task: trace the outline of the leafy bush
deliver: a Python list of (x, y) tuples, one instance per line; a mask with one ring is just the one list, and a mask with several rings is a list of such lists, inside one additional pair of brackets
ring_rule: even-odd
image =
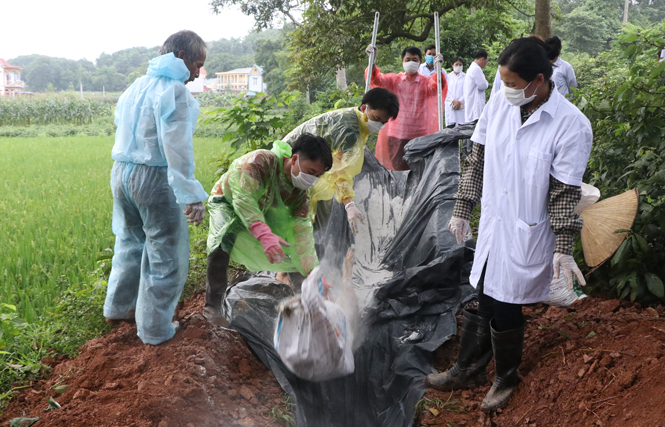
[(627, 26), (612, 50), (591, 61), (577, 73), (593, 75), (576, 95), (578, 105), (591, 121), (594, 129), (594, 145), (585, 180), (599, 188), (603, 197), (611, 197), (633, 188), (639, 188), (640, 198), (638, 214), (632, 231), (612, 259), (593, 274), (601, 289), (615, 293), (622, 298), (651, 302), (663, 299), (663, 286), (661, 278), (665, 277), (665, 264), (662, 259), (665, 252), (665, 158), (662, 154), (665, 146), (665, 62), (657, 62), (656, 55), (665, 45), (665, 22), (648, 30)]

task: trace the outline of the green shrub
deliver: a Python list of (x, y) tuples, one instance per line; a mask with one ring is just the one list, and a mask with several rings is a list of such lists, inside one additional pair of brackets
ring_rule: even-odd
[(113, 114), (114, 103), (86, 98), (80, 99), (73, 97), (62, 97), (50, 96), (42, 98), (16, 97), (0, 97), (0, 126), (20, 126), (54, 124), (75, 124), (79, 125), (91, 123), (97, 117), (109, 116)]

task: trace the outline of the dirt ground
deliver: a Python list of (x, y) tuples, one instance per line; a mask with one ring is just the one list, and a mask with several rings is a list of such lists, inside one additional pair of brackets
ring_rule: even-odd
[[(204, 296), (200, 295), (188, 301), (183, 309), (178, 312), (183, 328), (171, 341), (159, 346), (143, 345), (136, 335), (135, 325), (124, 324), (106, 336), (92, 340), (83, 346), (79, 356), (71, 360), (42, 360), (54, 367), (49, 378), (21, 391), (9, 404), (0, 421), (0, 425), (6, 426), (13, 417), (41, 417), (34, 427), (58, 426), (133, 427), (279, 426), (270, 411), (282, 401), (282, 391), (274, 377), (252, 353), (237, 333), (211, 326), (200, 314)], [(62, 405), (61, 409), (45, 412), (48, 397), (52, 397)], [(67, 385), (67, 390), (60, 395), (56, 390), (59, 385)]]
[[(21, 416), (41, 417), (35, 427), (57, 426), (138, 427), (275, 426), (284, 425), (273, 417), (272, 409), (283, 403), (283, 394), (274, 377), (251, 352), (237, 333), (210, 326), (200, 315), (204, 298), (200, 295), (190, 300), (178, 314), (184, 327), (172, 341), (156, 347), (142, 345), (133, 326), (125, 324), (108, 335), (88, 342), (77, 358), (70, 360), (43, 360), (54, 367), (49, 377), (23, 390), (11, 401), (0, 422), (5, 427), (9, 419)], [(568, 308), (549, 307), (541, 304), (524, 308), (528, 321), (520, 384), (508, 408), (488, 418), (478, 408), (491, 383), (473, 390), (448, 393), (428, 390), (420, 404), (415, 426), (554, 426), (561, 427), (596, 426), (665, 427), (665, 314), (662, 307), (642, 309), (639, 305), (625, 302), (587, 298)], [(440, 370), (448, 368), (455, 359), (459, 342), (456, 336), (435, 353), (435, 367)], [(62, 409), (45, 412), (48, 397), (54, 397)], [(56, 390), (67, 384), (67, 390), (60, 395)], [(490, 379), (494, 373), (492, 364), (488, 367)]]
[[(528, 320), (525, 338), (524, 356), (520, 371), (522, 380), (507, 409), (491, 417), (486, 417), (478, 409), (491, 384), (470, 391), (442, 392), (428, 389), (417, 426), (441, 425), (446, 426), (523, 426), (536, 427), (555, 426), (576, 427), (580, 426), (665, 427), (665, 321), (663, 307), (641, 309), (639, 304), (593, 298), (586, 298), (567, 308), (550, 307), (540, 304), (523, 309)], [(454, 363), (459, 343), (459, 339), (448, 341), (435, 355), (435, 368), (445, 370)], [(495, 375), (491, 363), (488, 369), (490, 379)]]

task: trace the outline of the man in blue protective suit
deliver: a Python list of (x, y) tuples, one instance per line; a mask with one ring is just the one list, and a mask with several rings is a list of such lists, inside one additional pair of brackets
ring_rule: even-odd
[(116, 237), (115, 250), (104, 309), (104, 315), (109, 323), (116, 324), (122, 321), (136, 321), (139, 338), (145, 343), (156, 345), (171, 339), (175, 333), (175, 326), (172, 322), (174, 311), (187, 277), (189, 264), (189, 241), (188, 222), (198, 226), (205, 217), (205, 208), (202, 202), (209, 197), (194, 175), (195, 165), (192, 139), (199, 112), (199, 105), (184, 84), (197, 78), (206, 58), (206, 44), (195, 32), (181, 31), (170, 36), (160, 50), (160, 56), (150, 61), (146, 76), (138, 79), (120, 97), (115, 113), (116, 137), (111, 157), (115, 160), (111, 176), (111, 185), (114, 199), (112, 228)]

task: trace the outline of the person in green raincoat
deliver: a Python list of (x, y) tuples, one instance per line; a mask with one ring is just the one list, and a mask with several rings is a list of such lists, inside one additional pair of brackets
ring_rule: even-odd
[(397, 118), (399, 111), (398, 97), (387, 89), (376, 88), (370, 90), (363, 96), (360, 107), (347, 108), (331, 111), (315, 117), (300, 125), (286, 136), (283, 140), (292, 146), (302, 133), (310, 133), (322, 137), (328, 142), (333, 154), (333, 165), (331, 170), (323, 175), (312, 188), (309, 193), (315, 220), (314, 229), (320, 229), (327, 223), (331, 210), (333, 195), (345, 206), (350, 227), (355, 235), (358, 230), (358, 221), (364, 222), (362, 214), (353, 202), (354, 193), (353, 186), (353, 179), (361, 171), (364, 158), (364, 150), (369, 134), (379, 132), (389, 120)]
[(333, 162), (331, 150), (326, 140), (308, 133), (303, 133), (290, 145), (280, 141), (274, 142), (272, 150), (256, 150), (236, 159), (227, 171), (214, 186), (208, 201), (210, 224), (208, 240), (208, 257), (207, 280), (204, 314), (212, 323), (226, 325), (222, 312), (222, 306), (228, 280), (228, 268), (230, 259), (242, 265), (251, 271), (297, 272), (305, 277), (318, 263), (314, 243), (312, 224), (309, 218), (309, 198), (307, 192), (325, 172), (331, 169)]

